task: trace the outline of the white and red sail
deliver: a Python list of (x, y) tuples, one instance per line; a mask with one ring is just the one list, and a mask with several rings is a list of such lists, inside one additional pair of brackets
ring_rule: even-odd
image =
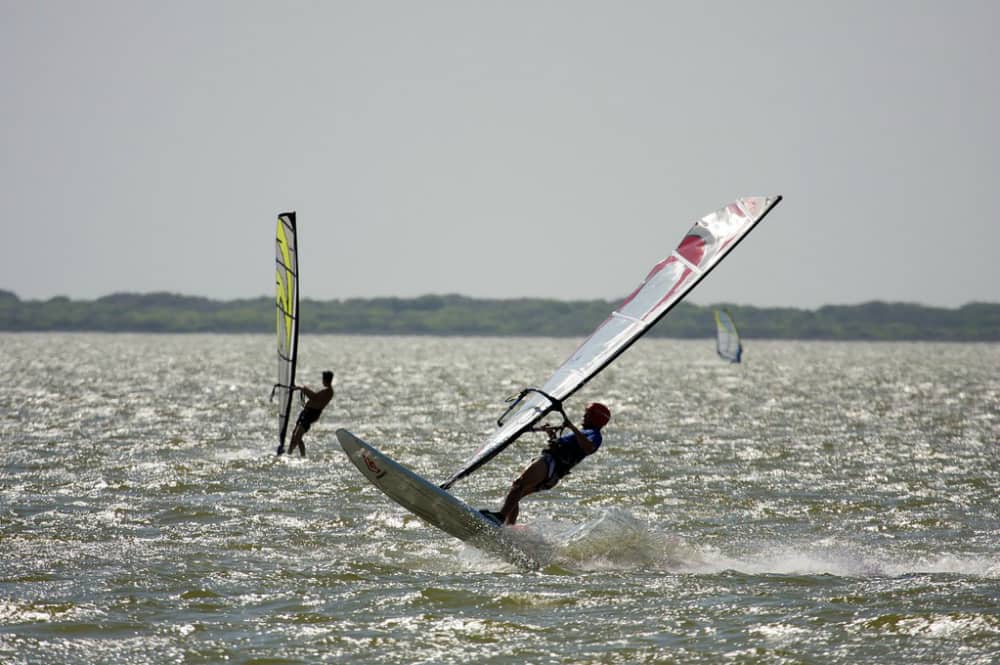
[(441, 486), (447, 488), (460, 479), (472, 473), (495, 456), (551, 411), (554, 405), (547, 395), (561, 401), (573, 394), (614, 360), (681, 301), (781, 200), (781, 196), (742, 198), (702, 218), (693, 225), (670, 255), (655, 265), (643, 281), (548, 379), (537, 391), (525, 392), (486, 442)]

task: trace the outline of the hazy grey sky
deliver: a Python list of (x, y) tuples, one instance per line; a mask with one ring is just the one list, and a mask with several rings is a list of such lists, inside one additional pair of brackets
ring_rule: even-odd
[(668, 254), (694, 220), (740, 196), (784, 194), (785, 200), (690, 297), (691, 302), (813, 307), (878, 299), (948, 306), (1000, 299), (1000, 224), (991, 201), (1000, 184), (1000, 1), (843, 1), (379, 1), (333, 2), (0, 0), (0, 74), (2, 78), (0, 183), (6, 243), (0, 286), (32, 300), (60, 295), (88, 299), (116, 292), (166, 291), (224, 299), (273, 293), (273, 232), (278, 211), (299, 211), (303, 297), (322, 299), (454, 292), (479, 297), (617, 298), (629, 292), (654, 263)]

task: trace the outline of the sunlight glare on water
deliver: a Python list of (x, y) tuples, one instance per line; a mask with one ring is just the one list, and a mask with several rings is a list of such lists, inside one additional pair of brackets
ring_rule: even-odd
[[(523, 502), (521, 536), (543, 562), (539, 570), (521, 570), (426, 526), (370, 486), (341, 452), (332, 432), (344, 426), (431, 481), (440, 482), (477, 448), (504, 407), (503, 397), (540, 382), (579, 344), (573, 339), (303, 336), (299, 382), (316, 386), (322, 369), (335, 369), (337, 398), (306, 438), (308, 457), (275, 457), (275, 406), (267, 401), (274, 378), (273, 340), (269, 336), (41, 334), (3, 336), (2, 436), (6, 446), (0, 515), (0, 663), (282, 662), (477, 663), (791, 662), (990, 663), (1000, 651), (1000, 530), (995, 498), (1000, 476), (1000, 345), (749, 341), (740, 366), (717, 360), (711, 340), (643, 340), (566, 404), (574, 419), (588, 400), (600, 399), (614, 410), (602, 448), (555, 488)], [(498, 507), (511, 479), (545, 443), (528, 435), (453, 491), (475, 507)]]

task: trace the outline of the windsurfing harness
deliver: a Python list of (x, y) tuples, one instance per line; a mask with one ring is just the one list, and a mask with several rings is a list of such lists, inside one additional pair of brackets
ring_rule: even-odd
[[(543, 455), (549, 455), (555, 463), (554, 476), (560, 478), (568, 474), (572, 468), (590, 454), (583, 450), (578, 441), (575, 433), (570, 433), (551, 441), (542, 452)], [(594, 453), (599, 448), (603, 440), (600, 430), (586, 428), (581, 430), (582, 434), (594, 444), (595, 448)]]

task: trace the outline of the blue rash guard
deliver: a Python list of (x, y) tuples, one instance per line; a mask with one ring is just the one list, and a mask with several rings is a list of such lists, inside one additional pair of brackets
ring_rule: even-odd
[[(560, 479), (569, 473), (571, 469), (589, 454), (582, 449), (577, 440), (575, 433), (572, 432), (550, 442), (546, 448), (541, 452), (549, 467), (549, 478), (545, 488), (553, 487)], [(594, 444), (594, 452), (599, 449), (603, 440), (600, 430), (587, 428), (580, 430), (583, 435)]]

